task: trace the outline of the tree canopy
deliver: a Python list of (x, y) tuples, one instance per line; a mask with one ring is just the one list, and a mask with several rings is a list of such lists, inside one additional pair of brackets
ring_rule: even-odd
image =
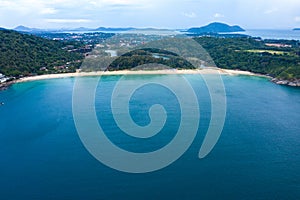
[[(21, 34), (17, 32), (9, 30), (0, 30), (0, 73), (4, 74), (7, 76), (12, 76), (16, 77), (37, 74), (54, 73), (71, 72), (75, 71), (76, 67), (80, 67), (80, 61), (83, 57), (80, 54), (72, 52), (68, 52), (64, 47), (71, 44), (65, 42), (57, 41), (50, 40), (35, 36), (26, 34)], [(76, 43), (71, 45), (76, 46)]]

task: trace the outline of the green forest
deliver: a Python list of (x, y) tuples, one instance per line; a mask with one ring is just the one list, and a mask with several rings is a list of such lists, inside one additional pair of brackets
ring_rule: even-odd
[(26, 34), (21, 34), (17, 32), (8, 30), (0, 30), (0, 73), (4, 74), (8, 76), (18, 77), (23, 76), (45, 74), (51, 73), (55, 73), (74, 72), (80, 65), (83, 58), (81, 54), (77, 53), (69, 52), (65, 49), (66, 46), (71, 45), (75, 47), (82, 44), (76, 43), (69, 43), (60, 41), (56, 41), (50, 40), (35, 36)]
[[(300, 46), (299, 41), (287, 40), (262, 40), (258, 38), (244, 37), (225, 38), (219, 36), (211, 37), (198, 37), (194, 38), (209, 54), (217, 67), (227, 69), (237, 69), (270, 76), (276, 78), (288, 80), (293, 80), (300, 79)], [(116, 70), (132, 69), (133, 68), (140, 65), (152, 63), (158, 63), (172, 68), (181, 69), (192, 69), (193, 65), (176, 55), (169, 52), (161, 51), (157, 49), (140, 49), (125, 54), (116, 59), (107, 69), (111, 71)], [(97, 70), (95, 63), (96, 62), (91, 62), (88, 69), (93, 70)]]
[[(249, 71), (287, 80), (300, 79), (300, 46), (299, 41), (287, 40), (263, 40), (252, 38), (231, 38), (209, 37), (200, 37), (195, 39), (210, 55), (218, 68), (235, 69)], [(288, 45), (285, 47), (267, 46), (267, 44)]]
[[(147, 48), (145, 49), (141, 49), (129, 52), (119, 57), (113, 62), (109, 65), (108, 70), (111, 71), (117, 70), (121, 70), (138, 67), (139, 66), (144, 64), (155, 63), (156, 63), (167, 66), (171, 68), (178, 69), (194, 69), (194, 66), (190, 63), (182, 58), (181, 59), (178, 55), (168, 51), (157, 49), (151, 48)], [(151, 66), (151, 70), (159, 69), (159, 65), (158, 68)], [(145, 70), (150, 69), (145, 66)], [(140, 69), (142, 68), (137, 68)]]

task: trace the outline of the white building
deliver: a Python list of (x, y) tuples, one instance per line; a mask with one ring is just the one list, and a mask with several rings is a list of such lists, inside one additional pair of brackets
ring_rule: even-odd
[(0, 73), (0, 83), (3, 83), (7, 81), (8, 80), (10, 79), (6, 77), (4, 77), (6, 76)]

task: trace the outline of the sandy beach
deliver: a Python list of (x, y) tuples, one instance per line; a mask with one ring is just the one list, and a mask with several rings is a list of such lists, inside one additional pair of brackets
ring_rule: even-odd
[(165, 70), (141, 70), (133, 71), (129, 70), (115, 71), (108, 71), (102, 72), (104, 71), (92, 72), (79, 72), (73, 73), (55, 74), (51, 74), (34, 76), (26, 77), (19, 79), (14, 82), (18, 83), (32, 81), (42, 80), (49, 79), (55, 79), (73, 77), (78, 77), (99, 76), (121, 75), (166, 75), (187, 74), (211, 74), (232, 75), (237, 75), (258, 76), (264, 76), (246, 71), (234, 70), (221, 69), (217, 68), (216, 69), (208, 68), (207, 69), (203, 69), (199, 70), (196, 69), (186, 70), (169, 69)]

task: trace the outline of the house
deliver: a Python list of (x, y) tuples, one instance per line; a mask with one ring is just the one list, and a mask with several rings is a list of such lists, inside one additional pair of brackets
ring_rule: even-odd
[(38, 70), (43, 71), (47, 71), (49, 70), (45, 67), (42, 67)]
[(11, 78), (9, 78), (4, 75), (0, 73), (0, 83), (4, 83), (10, 79)]
[(273, 47), (284, 48), (291, 48), (292, 46), (293, 45), (284, 44), (270, 43), (266, 43), (265, 45), (269, 47)]

